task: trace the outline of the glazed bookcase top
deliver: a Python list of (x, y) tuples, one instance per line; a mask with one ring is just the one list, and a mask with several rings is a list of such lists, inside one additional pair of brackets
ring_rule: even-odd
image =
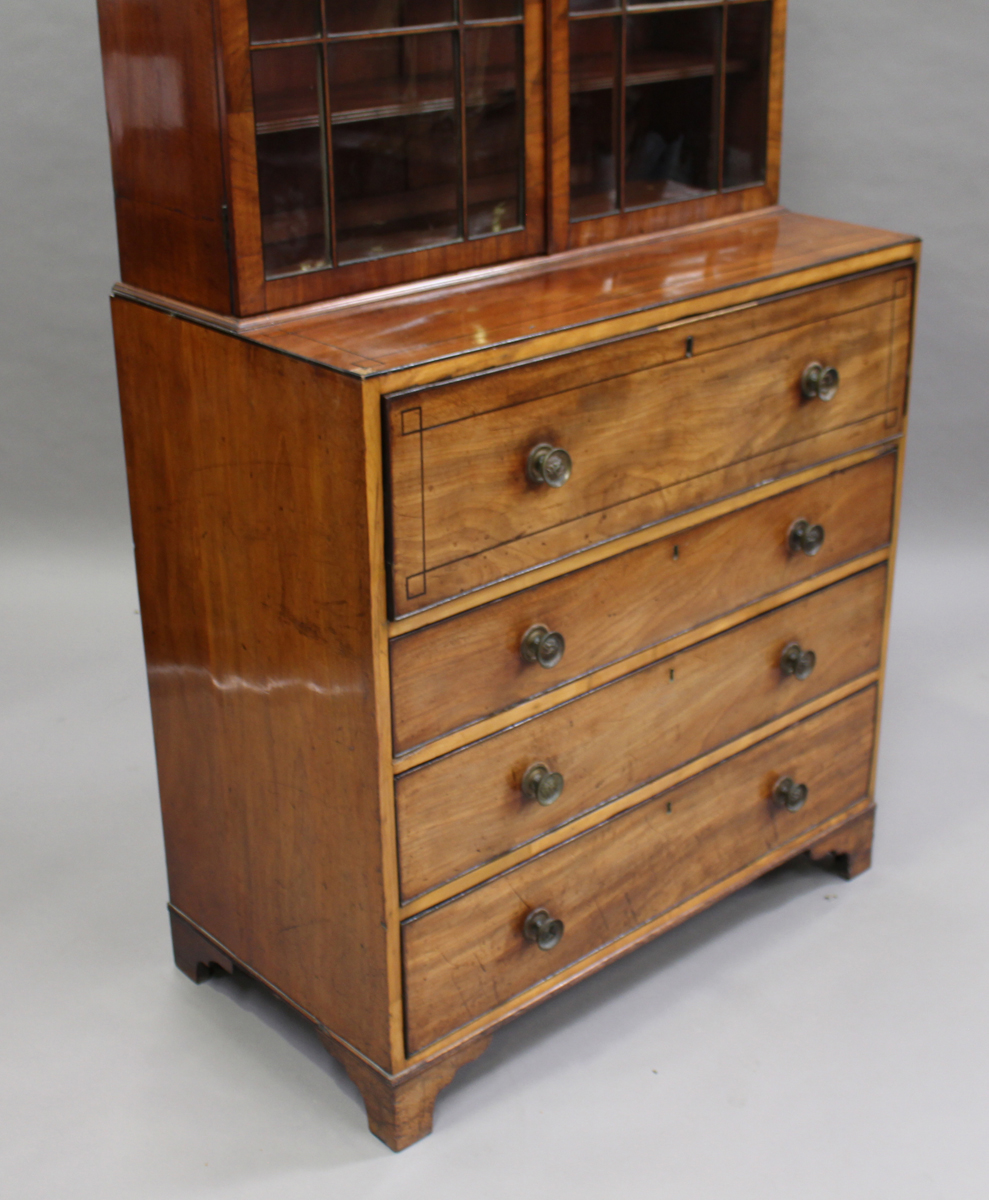
[(123, 280), (127, 284), (220, 313), (248, 316), (771, 207), (777, 199), (785, 0), (189, 0), (99, 0)]

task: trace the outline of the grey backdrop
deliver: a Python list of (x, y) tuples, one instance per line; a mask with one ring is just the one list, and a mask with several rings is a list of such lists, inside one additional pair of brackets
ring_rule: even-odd
[(989, 1193), (985, 1132), (989, 1101), (989, 890), (983, 857), (989, 841), (989, 645), (987, 641), (989, 424), (982, 387), (989, 363), (989, 4), (984, 0), (791, 0), (782, 198), (792, 208), (921, 234), (925, 239), (905, 504), (880, 761), (876, 868), (847, 886), (798, 861), (506, 1028), (439, 1100), (436, 1135), (395, 1158), (367, 1133), (356, 1092), (303, 1023), (242, 980), (216, 980), (196, 989), (171, 966), (164, 906), (166, 894), (106, 298), (116, 270), (109, 167), (93, 0), (4, 0), (0, 40), (0, 664), (0, 1181), (15, 1200), (172, 1198), (473, 1200), (668, 1197), (672, 1200), (942, 1200), (984, 1200)]

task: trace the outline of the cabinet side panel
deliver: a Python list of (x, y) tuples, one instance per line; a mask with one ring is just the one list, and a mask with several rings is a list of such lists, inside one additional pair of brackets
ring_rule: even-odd
[(225, 190), (219, 120), (212, 5), (206, 0), (98, 0), (106, 99), (109, 126), (122, 280), (126, 283), (220, 312), (231, 312), (230, 281), (224, 219)]
[(382, 832), (378, 787), (379, 733), (375, 691), (364, 428), (360, 386), (320, 368), (131, 302), (116, 300), (113, 309), (135, 541), (172, 903), (237, 957), (342, 1038), (385, 1067), (390, 1066)]

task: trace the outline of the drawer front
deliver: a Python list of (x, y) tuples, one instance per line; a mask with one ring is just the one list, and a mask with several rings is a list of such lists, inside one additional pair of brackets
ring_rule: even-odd
[[(487, 739), (398, 777), (396, 786), (402, 890), (406, 901), (539, 836), (610, 800), (625, 794), (810, 701), (879, 668), (887, 573), (884, 564), (717, 636)], [(563, 794), (546, 806), (526, 796), (522, 787), (527, 770), (538, 763), (564, 778)], [(803, 679), (782, 670), (783, 651), (794, 644), (814, 652), (817, 662)]]
[[(874, 734), (876, 688), (869, 688), (636, 808), (462, 896), (407, 922), (403, 928), (408, 1050), (413, 1053), (718, 882), (862, 799), (867, 793)], [(557, 947), (544, 951), (523, 936), (526, 914), (541, 907), (564, 923), (564, 934)], [(773, 788), (784, 775), (808, 786), (808, 798), (800, 811), (790, 812), (773, 802)]]
[[(394, 640), (391, 647), (394, 744), (399, 754), (458, 728), (497, 713), (852, 559), (887, 546), (891, 535), (896, 459), (890, 454), (684, 531)], [(566, 648), (560, 663), (548, 669), (522, 660), (519, 649), (524, 633), (538, 623), (565, 636)], [(790, 552), (786, 538), (794, 521), (802, 518), (825, 526), (825, 544), (814, 557)]]
[[(808, 317), (806, 296), (761, 305), (754, 335), (752, 314), (727, 314), (708, 322), (665, 331), (626, 344), (623, 359), (616, 362), (614, 346), (569, 356), (565, 375), (557, 365), (529, 367), (522, 383), (505, 370), (491, 380), (446, 385), (391, 399), (388, 408), (392, 512), (393, 605), (399, 615), (566, 555), (689, 508), (896, 434), (900, 428), (910, 325), (909, 272), (902, 269), (816, 291), (818, 319), (794, 326), (797, 317)], [(531, 481), (526, 471), (531, 449), (542, 444), (563, 447), (573, 459), (572, 477), (561, 488)], [(836, 366), (842, 374), (838, 393), (828, 402), (803, 397), (800, 378), (813, 360)], [(719, 345), (718, 321), (753, 336), (737, 344)], [(663, 349), (678, 356), (664, 362)]]

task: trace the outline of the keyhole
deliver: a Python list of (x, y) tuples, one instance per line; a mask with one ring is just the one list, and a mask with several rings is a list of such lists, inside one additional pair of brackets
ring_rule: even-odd
[(673, 550), (673, 557), (674, 561), (679, 559), (679, 545), (674, 545)]

